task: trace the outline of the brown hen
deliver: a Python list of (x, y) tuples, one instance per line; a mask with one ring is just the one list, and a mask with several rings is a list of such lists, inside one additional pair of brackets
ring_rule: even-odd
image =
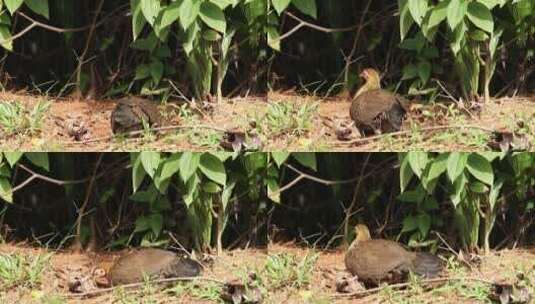
[(352, 274), (358, 276), (358, 279), (367, 284), (377, 285), (382, 282), (394, 283), (406, 280), (408, 273), (411, 272), (426, 278), (432, 278), (438, 276), (442, 269), (442, 261), (437, 257), (428, 253), (407, 251), (405, 248), (396, 242), (382, 239), (371, 239), (368, 228), (364, 225), (358, 225), (355, 227), (356, 237), (347, 252), (345, 258), (345, 264), (348, 271)]
[(109, 272), (108, 277), (112, 285), (129, 284), (131, 283), (142, 282), (145, 276), (153, 278), (188, 277), (198, 276), (201, 270), (200, 264), (190, 259), (180, 257), (173, 252), (159, 249), (148, 248), (142, 249), (122, 257), (113, 265)]
[(366, 69), (359, 75), (365, 80), (365, 84), (356, 92), (352, 99), (350, 110), (350, 116), (359, 130), (364, 136), (370, 129), (376, 134), (391, 132), (400, 130), (403, 121), (408, 111), (409, 102), (404, 98), (396, 94), (381, 89), (379, 73), (373, 69)]
[(143, 130), (143, 120), (147, 123), (149, 127), (155, 127), (160, 125), (162, 121), (162, 118), (159, 112), (157, 105), (149, 100), (137, 97), (126, 97), (118, 101), (117, 105), (111, 115), (111, 127), (114, 134), (121, 133), (126, 133), (136, 131)]

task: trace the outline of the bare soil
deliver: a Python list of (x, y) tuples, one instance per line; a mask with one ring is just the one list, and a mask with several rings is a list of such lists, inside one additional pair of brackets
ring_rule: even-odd
[[(337, 123), (350, 124), (348, 112), (349, 104), (345, 98), (324, 98), (297, 95), (293, 92), (270, 92), (267, 97), (238, 98), (211, 105), (211, 111), (191, 110), (186, 115), (175, 106), (169, 106), (161, 111), (177, 128), (149, 136), (135, 138), (113, 137), (110, 125), (110, 115), (117, 101), (106, 100), (51, 99), (51, 107), (45, 115), (40, 133), (34, 135), (20, 134), (0, 139), (0, 150), (49, 151), (129, 151), (143, 149), (166, 151), (188, 150), (193, 151), (222, 150), (220, 143), (226, 131), (249, 131), (269, 122), (263, 120), (271, 103), (291, 103), (298, 109), (308, 104), (318, 104), (314, 112), (304, 133), (297, 135), (290, 130), (282, 134), (259, 134), (263, 151), (399, 151), (413, 150), (444, 151), (478, 151), (491, 149), (486, 145), (492, 140), (492, 131), (521, 133), (523, 138), (531, 144), (530, 150), (535, 150), (535, 97), (502, 98), (481, 106), (480, 112), (452, 106), (448, 107), (447, 103), (417, 107), (405, 123), (401, 134), (366, 138), (352, 137), (350, 141), (338, 139), (335, 133)], [(20, 101), (29, 109), (44, 97), (20, 93), (2, 92), (0, 96), (1, 102)], [(83, 139), (77, 140), (69, 135), (68, 125), (74, 121), (82, 125), (89, 131)]]
[[(240, 278), (245, 273), (261, 269), (266, 262), (268, 255), (283, 253), (293, 255), (301, 259), (307, 255), (318, 254), (318, 258), (313, 269), (310, 282), (306, 287), (299, 289), (285, 287), (264, 294), (264, 303), (381, 303), (385, 302), (396, 303), (400, 301), (413, 303), (417, 302), (466, 303), (483, 303), (489, 301), (470, 294), (471, 289), (477, 295), (477, 285), (470, 289), (471, 280), (462, 281), (462, 291), (437, 286), (417, 292), (410, 290), (400, 291), (394, 294), (382, 291), (358, 298), (349, 298), (336, 292), (333, 280), (327, 274), (344, 270), (343, 260), (344, 254), (343, 250), (316, 251), (289, 243), (271, 245), (267, 250), (249, 249), (226, 251), (222, 255), (213, 257), (213, 262), (205, 268), (203, 276), (226, 282)], [(109, 269), (116, 258), (125, 252), (76, 253), (65, 251), (53, 252), (49, 266), (45, 271), (38, 289), (31, 290), (24, 288), (13, 288), (9, 290), (0, 291), (0, 303), (156, 303), (217, 303), (222, 301), (217, 299), (208, 299), (188, 293), (180, 296), (164, 291), (164, 287), (156, 287), (149, 293), (142, 291), (143, 296), (132, 291), (126, 295), (115, 292), (108, 292), (95, 296), (82, 298), (68, 292), (59, 274), (62, 270), (76, 268), (92, 269), (98, 267)], [(464, 277), (476, 278), (491, 282), (502, 283), (514, 283), (519, 273), (535, 274), (535, 248), (529, 249), (501, 250), (481, 257), (480, 263), (465, 270)], [(33, 248), (23, 244), (15, 245), (2, 244), (0, 248), (0, 254), (12, 254), (16, 252), (28, 255), (52, 253), (46, 249)], [(43, 302), (45, 294), (48, 298), (56, 296), (59, 302)], [(455, 277), (455, 273), (448, 273), (448, 276)], [(204, 288), (200, 284), (197, 288)]]

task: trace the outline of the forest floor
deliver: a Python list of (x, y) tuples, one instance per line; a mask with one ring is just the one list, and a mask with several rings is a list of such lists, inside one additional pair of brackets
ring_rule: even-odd
[[(413, 280), (403, 288), (398, 289), (384, 286), (366, 295), (353, 297), (337, 292), (332, 274), (343, 272), (343, 254), (342, 250), (318, 251), (292, 244), (272, 245), (267, 249), (242, 249), (225, 252), (219, 256), (214, 256), (211, 263), (206, 266), (201, 278), (191, 282), (176, 283), (166, 287), (147, 282), (134, 289), (117, 288), (97, 295), (83, 297), (69, 292), (62, 273), (84, 270), (89, 274), (94, 267), (109, 268), (120, 253), (76, 253), (33, 248), (22, 244), (16, 245), (2, 244), (0, 248), (0, 262), (4, 268), (0, 272), (0, 303), (43, 303), (47, 304), (74, 303), (90, 304), (95, 303), (221, 303), (222, 283), (234, 281), (250, 283), (249, 291), (256, 291), (263, 296), (263, 303), (448, 303), (487, 303), (494, 293), (492, 287), (494, 283), (507, 284), (517, 283), (523, 277), (523, 285), (533, 299), (535, 288), (535, 248), (527, 249), (504, 250), (477, 257), (477, 263), (461, 263), (458, 259), (450, 258), (444, 280), (430, 287), (417, 280)], [(251, 273), (255, 273), (257, 277), (251, 277)], [(211, 282), (207, 278), (216, 279)]]
[[(110, 117), (117, 101), (104, 100), (100, 101), (68, 99), (57, 100), (20, 93), (2, 92), (0, 96), (0, 101), (16, 105), (8, 113), (0, 108), (0, 150), (54, 151), (129, 151), (141, 148), (164, 151), (188, 150), (193, 151), (222, 150), (222, 143), (232, 143), (234, 137), (236, 145), (266, 151), (389, 151), (425, 150), (434, 151), (475, 151), (490, 150), (489, 143), (498, 145), (496, 136), (515, 135), (514, 140), (517, 149), (535, 150), (535, 103), (535, 97), (503, 98), (469, 109), (447, 102), (414, 107), (401, 132), (361, 138), (356, 131), (345, 127), (350, 123), (348, 112), (349, 103), (343, 98), (321, 98), (290, 93), (270, 92), (266, 103), (266, 97), (237, 98), (210, 105), (210, 109), (192, 109), (186, 105), (179, 106), (175, 104), (162, 108), (162, 114), (172, 122), (168, 130), (157, 132), (146, 132), (135, 138), (111, 135)], [(36, 107), (42, 100), (49, 101), (48, 105), (40, 108)]]

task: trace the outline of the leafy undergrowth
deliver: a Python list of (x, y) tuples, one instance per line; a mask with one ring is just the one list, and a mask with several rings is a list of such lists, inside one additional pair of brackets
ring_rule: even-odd
[[(126, 138), (119, 136), (111, 136), (110, 115), (115, 105), (114, 101), (49, 100), (42, 103), (43, 98), (5, 93), (0, 93), (0, 100), (15, 100), (18, 108), (9, 109), (13, 114), (3, 115), (0, 110), (0, 147), (4, 150), (23, 149), (27, 151), (85, 151), (89, 150), (112, 151), (127, 151), (143, 149), (162, 150), (186, 150), (191, 151), (222, 150), (220, 144), (226, 131), (244, 132), (257, 138), (264, 151), (391, 151), (423, 150), (438, 151), (474, 151), (489, 150), (488, 143), (494, 139), (489, 131), (496, 130), (502, 132), (513, 131), (527, 142), (535, 143), (535, 113), (534, 100), (528, 98), (500, 99), (482, 107), (481, 112), (477, 113), (451, 105), (441, 104), (416, 108), (404, 125), (402, 134), (381, 136), (372, 138), (358, 138), (348, 141), (339, 140), (336, 135), (337, 124), (349, 124), (348, 109), (349, 105), (344, 99), (328, 100), (313, 97), (274, 93), (269, 94), (267, 104), (264, 97), (227, 100), (220, 104), (213, 104), (213, 109), (192, 109), (183, 105), (166, 107), (162, 114), (179, 127), (162, 133), (146, 132), (135, 138)], [(72, 133), (84, 131), (82, 140), (76, 140)]]
[(106, 253), (90, 254), (79, 254), (64, 252), (53, 253), (42, 249), (34, 249), (23, 246), (0, 245), (0, 263), (8, 263), (0, 275), (0, 303), (184, 303), (223, 303), (221, 296), (223, 289), (221, 282), (248, 282), (250, 288), (260, 291), (264, 303), (425, 303), (433, 302), (450, 303), (490, 303), (489, 297), (493, 292), (490, 283), (509, 283), (518, 282), (521, 276), (525, 288), (533, 295), (535, 291), (534, 281), (535, 269), (535, 250), (502, 250), (482, 257), (479, 263), (468, 266), (452, 257), (448, 259), (447, 276), (452, 279), (430, 286), (422, 284), (416, 279), (412, 280), (404, 290), (385, 287), (371, 294), (357, 298), (352, 298), (337, 293), (334, 289), (332, 279), (325, 275), (330, 272), (343, 270), (343, 252), (338, 250), (334, 251), (320, 251), (289, 245), (271, 245), (267, 251), (254, 249), (228, 251), (217, 257), (205, 269), (202, 277), (215, 279), (215, 281), (205, 280), (161, 286), (146, 282), (137, 289), (116, 288), (112, 291), (92, 297), (77, 297), (67, 291), (61, 284), (58, 273), (61, 269), (109, 267), (117, 254)]

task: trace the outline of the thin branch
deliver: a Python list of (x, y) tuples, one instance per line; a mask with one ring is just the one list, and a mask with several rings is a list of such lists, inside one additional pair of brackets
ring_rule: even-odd
[[(337, 293), (331, 296), (334, 298), (357, 297), (365, 296), (376, 293), (388, 288), (393, 289), (399, 289), (410, 286), (414, 283), (411, 282), (401, 283), (395, 284), (385, 285), (374, 288), (369, 289), (362, 291), (354, 292), (345, 294), (341, 293)], [(492, 285), (496, 283), (489, 280), (473, 277), (467, 277), (455, 278), (447, 277), (443, 277), (439, 278), (421, 280), (419, 284), (428, 285), (434, 283), (446, 282), (453, 281), (472, 281), (479, 282)]]
[(340, 32), (344, 32), (351, 31), (357, 28), (360, 25), (355, 25), (350, 27), (340, 28), (328, 28), (316, 25), (312, 23), (303, 20), (297, 17), (289, 12), (285, 11), (284, 14), (295, 20), (299, 22), (299, 24), (287, 32), (272, 40), (275, 42), (282, 41), (290, 36), (298, 30), (303, 27), (307, 27), (326, 33)]
[[(176, 125), (153, 128), (150, 128), (146, 130), (142, 130), (122, 133), (127, 136), (133, 136), (142, 134), (147, 131), (155, 132), (158, 131), (169, 131), (181, 129), (193, 129), (197, 128), (206, 129), (210, 129), (224, 133), (229, 131), (225, 129), (213, 126), (198, 124), (200, 125)], [(107, 136), (88, 140), (82, 141), (76, 141), (66, 142), (65, 144), (75, 145), (92, 143), (96, 142), (100, 142), (115, 138), (115, 134), (110, 136)]]
[(104, 154), (100, 153), (93, 169), (92, 175), (88, 186), (86, 192), (83, 204), (79, 210), (77, 219), (76, 223), (76, 227), (75, 244), (81, 247), (80, 239), (81, 235), (82, 218), (83, 218), (85, 210), (87, 209), (87, 206), (91, 197), (93, 186), (97, 177), (97, 172), (100, 165), (102, 161)]
[(81, 73), (82, 67), (84, 63), (84, 59), (91, 44), (92, 39), (96, 28), (97, 26), (97, 18), (101, 11), (103, 6), (104, 0), (100, 0), (100, 1), (93, 17), (92, 23), (89, 32), (85, 47), (79, 59), (79, 63), (77, 69), (77, 82), (78, 90), (80, 87), (81, 77)]
[[(116, 286), (87, 292), (83, 293), (71, 294), (66, 294), (63, 296), (72, 298), (85, 297), (98, 295), (104, 293), (113, 291), (119, 288), (129, 289), (138, 287), (143, 286), (147, 283), (143, 282), (140, 282), (138, 283), (134, 283)], [(166, 283), (184, 281), (208, 281), (217, 283), (223, 285), (226, 283), (224, 282), (213, 278), (207, 277), (172, 277), (174, 278), (169, 278), (153, 280), (150, 280), (149, 283)]]
[[(334, 144), (343, 145), (350, 145), (372, 141), (373, 141), (391, 136), (398, 136), (405, 135), (409, 134), (413, 132), (411, 129), (402, 131), (387, 133), (368, 137), (356, 139), (350, 141), (342, 142), (334, 142)], [(484, 127), (472, 125), (445, 125), (443, 126), (437, 126), (425, 127), (418, 130), (421, 131), (432, 131), (452, 129), (476, 129), (490, 133), (495, 133), (496, 130)]]

